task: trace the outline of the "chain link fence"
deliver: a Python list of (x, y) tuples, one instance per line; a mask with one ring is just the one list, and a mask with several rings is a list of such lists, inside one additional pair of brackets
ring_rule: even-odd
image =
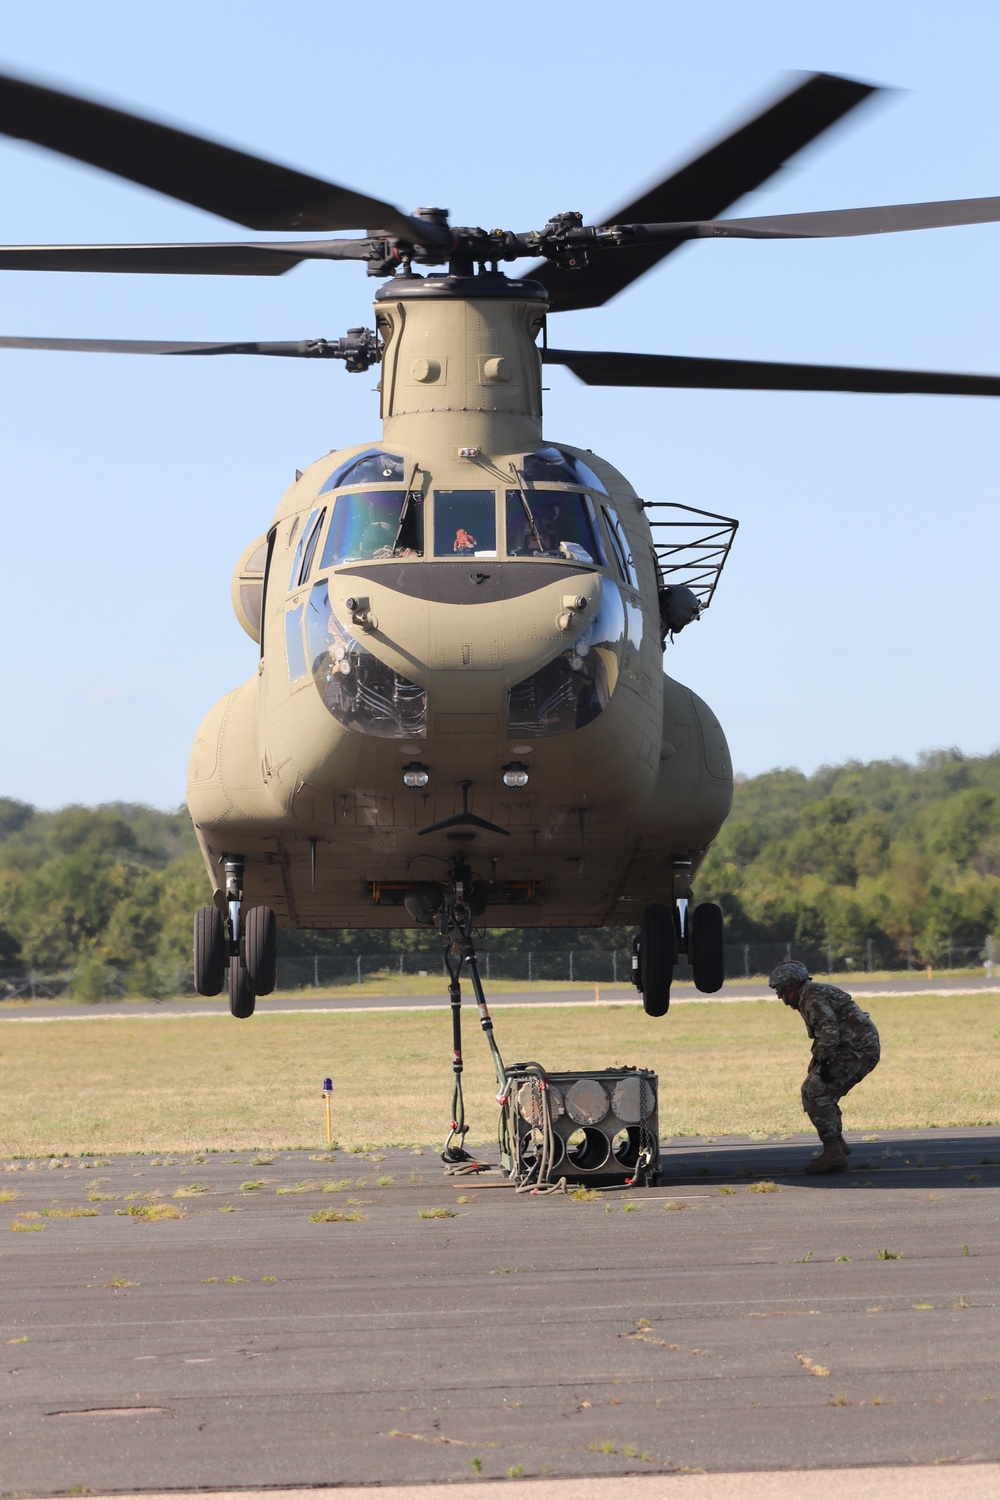
[[(511, 952), (478, 949), (479, 968), (484, 981), (524, 983), (545, 982), (600, 983), (614, 984), (631, 982), (631, 948), (607, 952), (587, 949)], [(442, 953), (397, 953), (391, 954), (324, 955), (278, 958), (278, 988), (325, 987), (364, 983), (373, 979), (446, 976)]]
[[(140, 977), (133, 971), (97, 965), (90, 961), (77, 969), (53, 973), (19, 970), (0, 970), (0, 999), (40, 1000), (71, 996), (89, 1001), (140, 994), (159, 999), (193, 994), (193, 973), (179, 966), (159, 969), (151, 982), (148, 967)], [(290, 955), (278, 958), (276, 992), (326, 990), (381, 981), (426, 979), (432, 989), (436, 978), (447, 984), (442, 952), (426, 952)], [(914, 956), (873, 940), (863, 940), (846, 952), (831, 946), (795, 942), (728, 944), (725, 949), (725, 969), (728, 980), (762, 979), (780, 962), (793, 958), (804, 962), (812, 974), (864, 974), (879, 971), (925, 973), (925, 966)], [(519, 984), (552, 983), (627, 985), (631, 983), (631, 947), (603, 951), (589, 948), (511, 951), (480, 949), (479, 960), (483, 981)], [(936, 974), (980, 968), (992, 977), (995, 939), (987, 936), (980, 944), (948, 944), (932, 971)], [(678, 982), (692, 981), (691, 966), (681, 960), (674, 971)]]
[(24, 1001), (69, 998), (88, 1000), (119, 999), (137, 995), (159, 998), (175, 997), (194, 993), (193, 972), (177, 967), (158, 976), (155, 986), (138, 987), (133, 981), (131, 971), (102, 965), (98, 975), (91, 964), (86, 981), (82, 983), (79, 969), (54, 972), (31, 970), (0, 970), (0, 1000), (19, 1000)]
[(849, 949), (824, 944), (792, 942), (732, 944), (726, 946), (726, 975), (731, 979), (766, 976), (780, 963), (789, 959), (801, 960), (814, 975), (889, 972), (924, 972), (930, 966), (935, 973), (982, 967), (992, 974), (994, 938), (987, 936), (977, 944), (943, 944), (939, 959), (931, 966), (920, 961), (911, 945), (901, 952), (895, 945), (874, 939), (863, 939), (852, 944)]
[[(482, 979), (510, 983), (562, 982), (586, 984), (627, 984), (631, 982), (631, 947), (605, 951), (582, 949), (514, 952), (479, 950)], [(846, 954), (830, 947), (787, 942), (764, 944), (728, 944), (725, 949), (725, 972), (730, 980), (766, 977), (777, 964), (791, 957), (803, 961), (813, 974), (925, 971), (918, 960), (872, 942), (862, 943), (859, 950)], [(432, 953), (403, 953), (388, 955), (322, 955), (278, 958), (278, 988), (323, 988), (363, 983), (373, 979), (446, 976), (443, 959)], [(935, 972), (981, 967), (988, 963), (990, 940), (976, 945), (951, 945)], [(677, 982), (690, 982), (693, 977), (690, 965), (681, 959), (674, 970)]]

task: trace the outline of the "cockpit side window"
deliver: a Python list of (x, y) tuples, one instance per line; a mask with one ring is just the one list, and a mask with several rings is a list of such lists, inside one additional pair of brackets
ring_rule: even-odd
[(422, 557), (424, 546), (423, 496), (421, 491), (391, 490), (373, 490), (339, 495), (336, 499), (332, 518), (320, 565), (322, 569), (348, 562)]
[(285, 616), (286, 650), (289, 678), (290, 682), (295, 683), (305, 678), (308, 670), (303, 639), (303, 618), (305, 607), (304, 602), (287, 610)]
[(300, 574), (304, 547), (311, 536), (314, 524), (319, 511), (315, 509), (310, 513), (300, 536), (294, 556), (288, 587), (290, 591), (297, 587)]
[(308, 581), (316, 551), (327, 511), (324, 509), (309, 532), (305, 534), (304, 538), (302, 567), (298, 579), (299, 587)]
[(613, 552), (622, 580), (634, 589), (638, 589), (638, 580), (630, 548), (625, 534), (615, 510), (609, 506), (603, 506), (602, 508)]
[(377, 449), (370, 449), (360, 454), (356, 454), (340, 465), (326, 480), (319, 491), (321, 495), (346, 486), (370, 483), (400, 482), (404, 480), (404, 459), (401, 455), (389, 454)]
[(260, 625), (259, 644), (260, 656), (263, 660), (264, 652), (264, 638), (267, 595), (272, 561), (276, 543), (277, 529), (275, 526), (268, 534), (266, 540), (266, 554), (263, 572), (262, 588), (260, 602)]
[(568, 558), (578, 562), (606, 564), (599, 542), (591, 504), (586, 496), (559, 490), (527, 490), (507, 490), (506, 497), (506, 544), (509, 557), (547, 556)]

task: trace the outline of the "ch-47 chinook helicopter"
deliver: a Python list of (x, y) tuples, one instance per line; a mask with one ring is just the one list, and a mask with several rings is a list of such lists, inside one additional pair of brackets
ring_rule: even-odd
[[(1000, 197), (721, 221), (717, 216), (875, 91), (870, 85), (820, 73), (803, 79), (755, 118), (597, 226), (562, 212), (532, 233), (453, 227), (441, 208), (405, 214), (387, 203), (144, 119), (15, 79), (0, 79), (0, 131), (53, 149), (258, 231), (333, 232), (371, 225), (357, 238), (120, 246), (0, 247), (0, 268), (280, 276), (304, 260), (359, 261), (384, 282), (375, 296), (375, 326), (330, 341), (211, 343), (2, 338), (3, 347), (191, 355), (242, 354), (342, 360), (350, 372), (381, 364), (381, 438), (330, 453), (296, 476), (268, 528), (244, 550), (232, 582), (234, 611), (261, 651), (252, 677), (217, 704), (197, 732), (187, 798), (216, 898), (195, 917), (195, 983), (204, 995), (228, 989), (232, 1014), (245, 1018), (275, 983), (275, 929), (438, 924), (447, 941), (456, 1020), (460, 963), (468, 962), (485, 1028), (489, 1022), (472, 948), (473, 920), (486, 911), (502, 926), (640, 925), (633, 975), (649, 1015), (665, 1014), (677, 955), (689, 956), (698, 988), (711, 993), (723, 984), (722, 912), (692, 899), (692, 880), (731, 807), (732, 771), (724, 733), (709, 707), (662, 670), (662, 648), (709, 603), (737, 522), (663, 501), (643, 502), (623, 475), (588, 450), (542, 435), (541, 367), (563, 364), (589, 385), (1000, 395), (997, 377), (558, 349), (547, 341), (547, 315), (602, 305), (683, 244), (704, 237), (768, 239), (848, 236), (1000, 220)], [(500, 266), (528, 257), (541, 262), (514, 280)]]

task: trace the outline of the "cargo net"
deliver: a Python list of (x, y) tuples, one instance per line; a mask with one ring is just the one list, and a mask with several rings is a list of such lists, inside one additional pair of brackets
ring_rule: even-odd
[(660, 1166), (657, 1103), (658, 1077), (650, 1070), (628, 1067), (610, 1067), (600, 1071), (547, 1073), (538, 1063), (528, 1062), (506, 1068), (507, 1086), (501, 1097), (499, 1136), (502, 1162), (518, 1191), (554, 1191), (571, 1184), (644, 1186), (658, 1183)]

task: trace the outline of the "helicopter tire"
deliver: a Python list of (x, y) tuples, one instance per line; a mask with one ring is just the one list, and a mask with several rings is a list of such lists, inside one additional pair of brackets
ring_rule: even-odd
[(236, 1018), (241, 1019), (249, 1018), (254, 1012), (256, 995), (250, 975), (240, 955), (230, 957), (228, 979), (228, 993), (231, 1014)]
[(222, 991), (225, 982), (226, 962), (226, 946), (222, 915), (214, 906), (205, 906), (196, 911), (194, 919), (194, 979), (196, 992), (204, 996), (216, 996)]
[(263, 906), (249, 908), (245, 915), (244, 938), (245, 962), (256, 995), (267, 995), (273, 991), (276, 983), (276, 923), (273, 909)]
[(716, 903), (702, 903), (696, 907), (693, 914), (691, 932), (691, 960), (695, 986), (701, 993), (714, 993), (722, 989), (725, 977), (723, 912)]
[(674, 960), (674, 923), (671, 908), (661, 904), (651, 904), (644, 909), (640, 931), (639, 950), (640, 979), (644, 1010), (649, 1016), (662, 1017), (669, 1009)]

